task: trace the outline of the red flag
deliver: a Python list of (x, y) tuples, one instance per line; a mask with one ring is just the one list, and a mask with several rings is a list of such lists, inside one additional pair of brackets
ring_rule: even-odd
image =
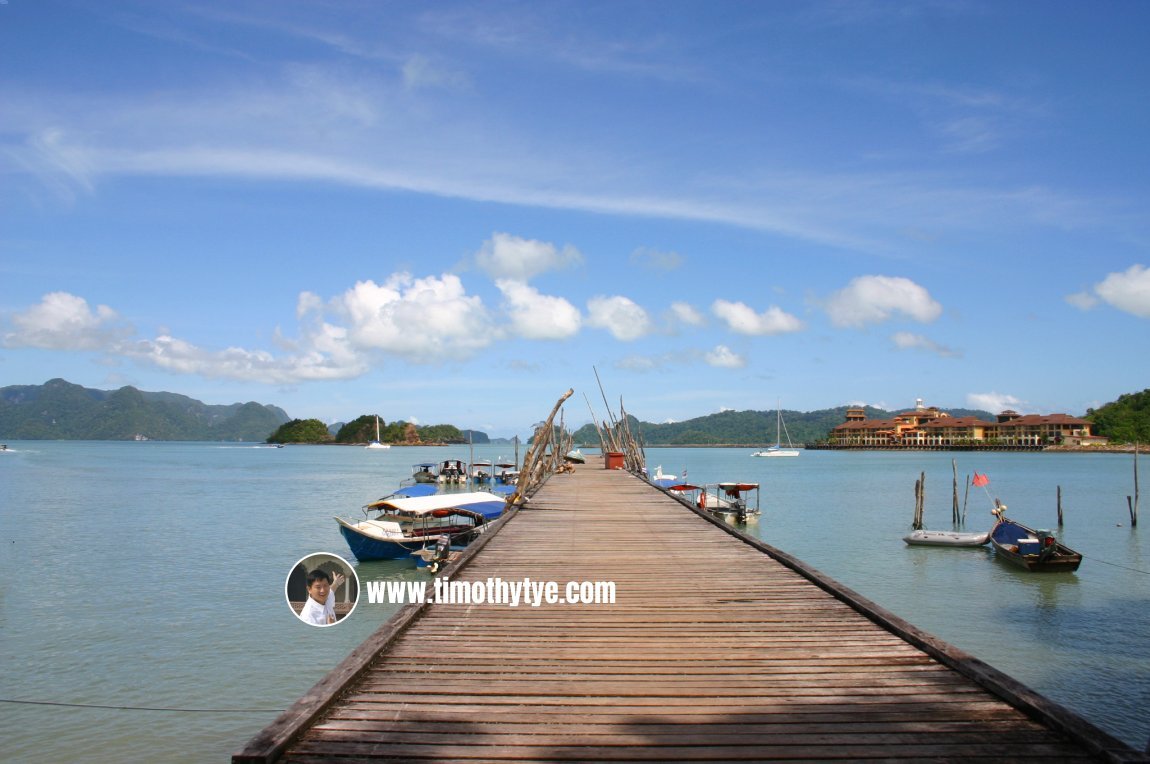
[(988, 477), (984, 474), (980, 474), (976, 472), (972, 479), (972, 484), (977, 487), (988, 485), (990, 481)]

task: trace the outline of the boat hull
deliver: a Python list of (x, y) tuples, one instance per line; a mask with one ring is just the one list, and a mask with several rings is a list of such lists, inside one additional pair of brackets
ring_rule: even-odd
[(917, 530), (903, 537), (904, 541), (909, 545), (935, 546), (961, 548), (975, 548), (985, 545), (990, 539), (990, 532), (980, 533), (963, 533), (944, 531)]
[(359, 561), (402, 559), (410, 557), (411, 553), (419, 548), (423, 543), (422, 539), (407, 542), (391, 541), (386, 541), (365, 535), (340, 522), (340, 531), (353, 555)]

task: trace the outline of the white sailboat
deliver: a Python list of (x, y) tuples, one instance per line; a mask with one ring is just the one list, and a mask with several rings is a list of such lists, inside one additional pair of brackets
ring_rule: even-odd
[[(777, 419), (776, 444), (761, 451), (754, 452), (751, 456), (760, 457), (799, 457), (800, 451), (794, 448), (781, 416), (781, 406), (777, 403)], [(787, 449), (782, 447), (781, 441), (784, 433), (787, 441)]]
[(365, 446), (365, 448), (372, 449), (389, 449), (391, 445), (380, 442), (380, 425), (378, 416), (375, 416), (376, 435), (374, 440)]

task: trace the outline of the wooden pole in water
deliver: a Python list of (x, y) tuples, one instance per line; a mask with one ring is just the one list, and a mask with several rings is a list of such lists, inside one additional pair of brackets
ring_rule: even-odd
[(915, 509), (914, 518), (912, 525), (912, 530), (921, 530), (923, 526), (924, 500), (925, 486), (925, 472), (923, 472), (915, 485)]
[(1129, 496), (1127, 497), (1128, 501), (1128, 507), (1131, 519), (1131, 527), (1136, 527), (1137, 523), (1139, 496), (1138, 456), (1139, 449), (1139, 445), (1136, 441), (1134, 453), (1134, 492), (1133, 499)]
[(1061, 487), (1060, 484), (1057, 488), (1057, 519), (1058, 527), (1061, 528), (1064, 520), (1062, 502), (1062, 494)]
[(969, 494), (969, 490), (971, 483), (971, 477), (968, 473), (966, 477), (966, 482), (964, 494), (962, 517), (963, 524), (965, 524)]
[(957, 467), (956, 460), (952, 458), (952, 470), (953, 474), (952, 485), (952, 523), (957, 526), (960, 522), (959, 505), (957, 487)]

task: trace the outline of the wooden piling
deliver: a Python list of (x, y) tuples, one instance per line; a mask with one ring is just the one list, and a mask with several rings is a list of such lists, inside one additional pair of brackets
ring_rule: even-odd
[(1062, 490), (1060, 484), (1057, 488), (1057, 524), (1059, 528), (1063, 528), (1064, 519), (1062, 501)]
[(915, 485), (915, 510), (912, 525), (912, 530), (919, 530), (923, 528), (924, 501), (925, 487), (925, 472), (922, 472), (919, 479)]
[(961, 522), (961, 518), (959, 510), (959, 506), (957, 484), (957, 467), (956, 460), (952, 458), (952, 523), (957, 527)]

